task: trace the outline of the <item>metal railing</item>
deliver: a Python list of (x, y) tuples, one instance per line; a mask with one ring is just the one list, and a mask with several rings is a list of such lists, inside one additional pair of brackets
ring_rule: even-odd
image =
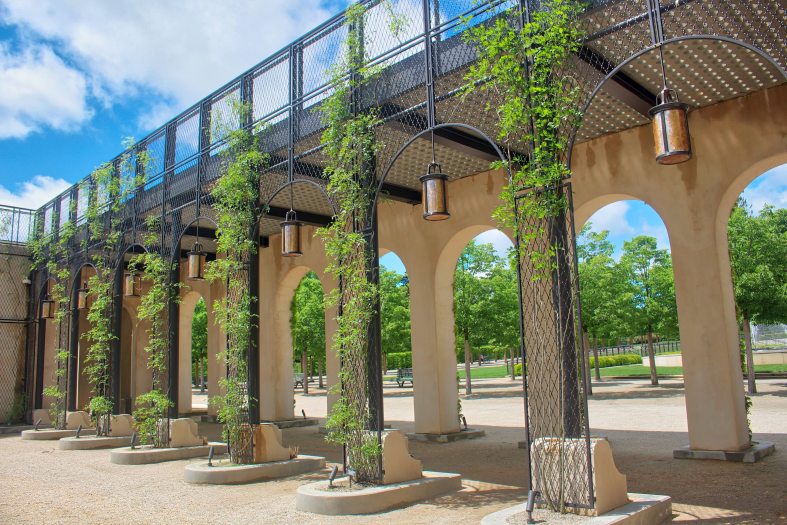
[(25, 244), (30, 238), (34, 228), (35, 210), (18, 207), (0, 205), (0, 243), (13, 244)]

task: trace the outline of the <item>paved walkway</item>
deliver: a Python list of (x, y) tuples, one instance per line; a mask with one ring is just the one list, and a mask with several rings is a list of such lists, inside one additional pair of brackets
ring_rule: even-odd
[[(477, 523), (484, 514), (524, 501), (526, 490), (526, 456), (515, 444), (522, 439), (523, 410), (519, 384), (505, 379), (478, 381), (473, 396), (463, 399), (463, 408), (471, 427), (483, 428), (488, 434), (483, 439), (445, 444), (411, 443), (411, 453), (423, 461), (426, 469), (461, 472), (465, 479), (463, 491), (374, 517), (327, 518), (308, 515), (294, 510), (294, 490), (301, 484), (326, 476), (327, 472), (282, 481), (229, 487), (194, 487), (181, 481), (185, 461), (143, 466), (110, 465), (108, 451), (61, 452), (53, 442), (22, 442), (17, 436), (0, 438), (0, 523), (299, 523)], [(747, 465), (708, 461), (673, 460), (672, 450), (687, 443), (683, 389), (680, 381), (670, 380), (655, 388), (643, 381), (610, 381), (597, 386), (589, 408), (593, 433), (605, 435), (611, 440), (619, 469), (628, 476), (630, 491), (672, 495), (678, 520), (700, 523), (786, 523), (787, 511), (787, 380), (759, 381), (760, 393), (755, 397), (752, 420), (755, 437), (777, 442), (777, 453), (759, 464)], [(412, 429), (413, 406), (412, 389), (386, 388), (385, 411), (387, 422), (406, 431)], [(324, 455), (331, 461), (340, 461), (340, 450), (325, 443), (314, 427), (284, 430), (285, 442), (298, 445), (303, 453)], [(325, 395), (321, 394), (296, 395), (296, 414), (304, 408), (309, 416), (325, 416)], [(220, 426), (206, 423), (200, 430), (218, 438)]]

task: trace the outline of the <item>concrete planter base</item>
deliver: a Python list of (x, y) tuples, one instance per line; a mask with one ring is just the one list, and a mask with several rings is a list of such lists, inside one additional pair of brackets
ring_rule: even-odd
[[(26, 440), (58, 440), (63, 438), (67, 438), (75, 436), (76, 431), (74, 430), (43, 429), (37, 430), (29, 429), (31, 430), (25, 430), (21, 432), (21, 439)], [(95, 429), (83, 429), (80, 434), (82, 436), (88, 436), (95, 433)]]
[(485, 430), (468, 429), (457, 432), (442, 434), (410, 433), (406, 435), (410, 440), (424, 442), (446, 443), (463, 440), (479, 438), (485, 436)]
[(771, 442), (762, 441), (758, 442), (753, 442), (751, 447), (740, 451), (720, 451), (692, 449), (688, 446), (673, 450), (673, 457), (677, 459), (705, 459), (749, 463), (754, 463), (771, 454), (775, 451), (775, 445)]
[[(670, 519), (672, 514), (671, 500), (670, 496), (663, 496), (643, 494), (628, 493), (631, 502), (599, 516), (588, 517), (581, 522), (588, 525), (659, 525)], [(508, 525), (510, 517), (526, 513), (526, 502), (518, 505), (489, 514), (482, 519), (481, 525)]]
[(247, 465), (209, 466), (206, 461), (188, 465), (185, 469), (184, 478), (186, 482), (194, 484), (237, 484), (248, 483), (265, 480), (282, 478), (323, 469), (325, 465), (325, 458), (315, 456), (299, 455), (298, 457), (290, 460)]
[(268, 423), (272, 423), (282, 429), (301, 427), (314, 426), (318, 425), (318, 419), (314, 418), (295, 418), (295, 419), (275, 421), (263, 421)]
[(79, 438), (73, 437), (66, 437), (59, 440), (59, 448), (62, 450), (87, 450), (122, 447), (130, 444), (130, 436), (121, 436), (117, 437), (105, 436), (88, 436)]
[(114, 464), (129, 465), (137, 465), (148, 464), (203, 457), (207, 457), (211, 446), (213, 446), (215, 455), (225, 454), (227, 450), (226, 443), (221, 443), (217, 442), (204, 445), (169, 448), (154, 448), (151, 446), (139, 446), (134, 449), (129, 447), (117, 449), (110, 452), (110, 462)]
[(296, 495), (296, 509), (303, 511), (325, 515), (352, 515), (376, 513), (435, 497), (445, 493), (461, 489), (461, 478), (460, 474), (424, 471), (421, 479), (385, 485), (366, 487), (356, 490), (329, 489), (327, 480), (300, 486)]

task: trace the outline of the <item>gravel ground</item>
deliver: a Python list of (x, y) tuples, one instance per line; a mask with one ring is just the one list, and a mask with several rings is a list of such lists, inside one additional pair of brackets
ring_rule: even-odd
[[(527, 484), (525, 451), (515, 446), (523, 437), (523, 413), (520, 386), (507, 380), (478, 381), (473, 395), (462, 399), (469, 426), (486, 430), (485, 438), (444, 444), (411, 442), (411, 453), (423, 461), (425, 469), (461, 473), (464, 479), (462, 491), (376, 516), (342, 517), (317, 516), (295, 511), (295, 490), (300, 485), (326, 477), (329, 470), (279, 481), (236, 486), (190, 486), (183, 481), (183, 469), (188, 461), (139, 466), (111, 465), (108, 450), (60, 452), (55, 442), (21, 441), (18, 436), (0, 437), (0, 523), (298, 523), (366, 523), (379, 522), (416, 524), (477, 523), (486, 514), (525, 501)], [(755, 438), (776, 442), (777, 453), (754, 465), (672, 459), (672, 450), (687, 443), (683, 390), (681, 382), (672, 379), (655, 388), (643, 381), (609, 381), (595, 386), (589, 409), (593, 433), (610, 437), (619, 470), (628, 476), (629, 491), (672, 495), (676, 521), (705, 523), (787, 523), (787, 380), (759, 380), (760, 393), (754, 397), (752, 420)], [(412, 431), (413, 405), (412, 390), (386, 387), (385, 418), (394, 427)], [(341, 460), (340, 449), (326, 445), (314, 426), (284, 430), (285, 443), (299, 445), (302, 453), (324, 455), (330, 463)], [(304, 409), (310, 417), (325, 417), (325, 393), (313, 393), (308, 396), (296, 395), (296, 414)], [(201, 432), (215, 439), (221, 430), (217, 424), (200, 424)]]

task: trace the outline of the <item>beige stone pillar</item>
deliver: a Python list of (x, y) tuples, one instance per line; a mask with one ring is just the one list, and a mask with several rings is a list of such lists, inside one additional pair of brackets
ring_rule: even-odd
[(680, 221), (693, 227), (671, 228), (670, 235), (682, 351), (689, 443), (691, 449), (732, 451), (742, 449), (749, 444), (738, 342), (737, 325), (733, 303), (727, 246), (718, 243), (712, 214), (700, 207), (685, 211), (690, 216)]
[(452, 274), (439, 282), (435, 279), (437, 264), (435, 258), (423, 258), (407, 270), (410, 281), (411, 326), (414, 384), (415, 433), (442, 434), (460, 431), (458, 418), (455, 345), (454, 334)]

